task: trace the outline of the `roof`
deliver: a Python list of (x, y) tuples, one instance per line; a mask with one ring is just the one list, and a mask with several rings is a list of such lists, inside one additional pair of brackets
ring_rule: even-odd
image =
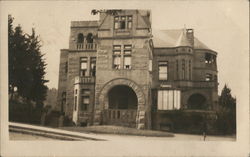
[[(169, 48), (173, 47), (186, 46), (192, 46), (192, 44), (187, 37), (186, 33), (186, 29), (174, 29), (172, 30), (153, 30), (153, 39), (154, 47), (157, 48), (163, 48), (169, 47)], [(194, 48), (197, 49), (205, 49), (212, 50), (209, 48), (203, 43), (195, 37), (194, 38)]]
[(98, 21), (71, 21), (71, 27), (98, 27), (99, 26)]

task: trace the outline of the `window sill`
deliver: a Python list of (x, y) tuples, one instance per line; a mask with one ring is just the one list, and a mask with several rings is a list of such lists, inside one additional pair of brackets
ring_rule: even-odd
[(115, 31), (119, 33), (120, 32), (129, 32), (133, 29), (115, 29)]

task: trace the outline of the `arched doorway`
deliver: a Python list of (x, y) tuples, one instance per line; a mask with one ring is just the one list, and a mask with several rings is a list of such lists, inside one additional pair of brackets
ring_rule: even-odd
[(123, 85), (119, 85), (114, 87), (108, 92), (108, 97), (109, 109), (135, 109), (136, 111), (138, 103), (136, 94), (135, 93), (130, 87)]
[[(96, 106), (99, 106), (99, 111), (101, 110), (101, 112), (96, 111), (95, 117), (95, 121), (107, 125), (119, 125), (131, 127), (143, 128), (145, 124), (145, 107), (146, 99), (144, 95), (143, 91), (140, 86), (133, 81), (128, 79), (122, 78), (118, 78), (111, 80), (104, 85), (97, 97), (96, 102)], [(129, 93), (127, 96), (128, 100), (128, 105), (126, 105), (127, 103), (124, 103), (122, 96), (117, 101), (120, 99), (121, 103), (118, 103), (117, 107), (111, 103), (117, 100), (111, 100), (117, 95), (113, 94), (118, 91), (120, 91), (120, 95), (124, 95), (125, 93)], [(129, 103), (132, 102), (134, 103)], [(123, 108), (125, 109), (120, 109)]]
[(194, 94), (189, 97), (187, 106), (189, 110), (190, 109), (207, 109), (207, 103), (206, 105), (207, 101), (206, 98), (201, 94), (197, 94), (199, 93), (195, 94)]

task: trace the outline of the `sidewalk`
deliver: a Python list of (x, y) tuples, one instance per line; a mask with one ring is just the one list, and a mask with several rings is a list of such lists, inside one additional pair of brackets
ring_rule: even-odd
[(86, 133), (82, 133), (69, 131), (58, 129), (51, 128), (39, 126), (32, 125), (26, 124), (9, 122), (9, 131), (12, 133), (16, 133), (28, 135), (37, 136), (54, 139), (65, 140), (90, 140), (99, 141), (103, 141), (106, 139), (97, 138), (94, 136)]

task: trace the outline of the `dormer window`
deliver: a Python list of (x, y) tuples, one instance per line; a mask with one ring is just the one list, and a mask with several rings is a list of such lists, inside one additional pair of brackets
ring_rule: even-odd
[(116, 16), (114, 19), (114, 28), (116, 29), (120, 29), (122, 30), (127, 29), (131, 29), (132, 27), (132, 16)]

